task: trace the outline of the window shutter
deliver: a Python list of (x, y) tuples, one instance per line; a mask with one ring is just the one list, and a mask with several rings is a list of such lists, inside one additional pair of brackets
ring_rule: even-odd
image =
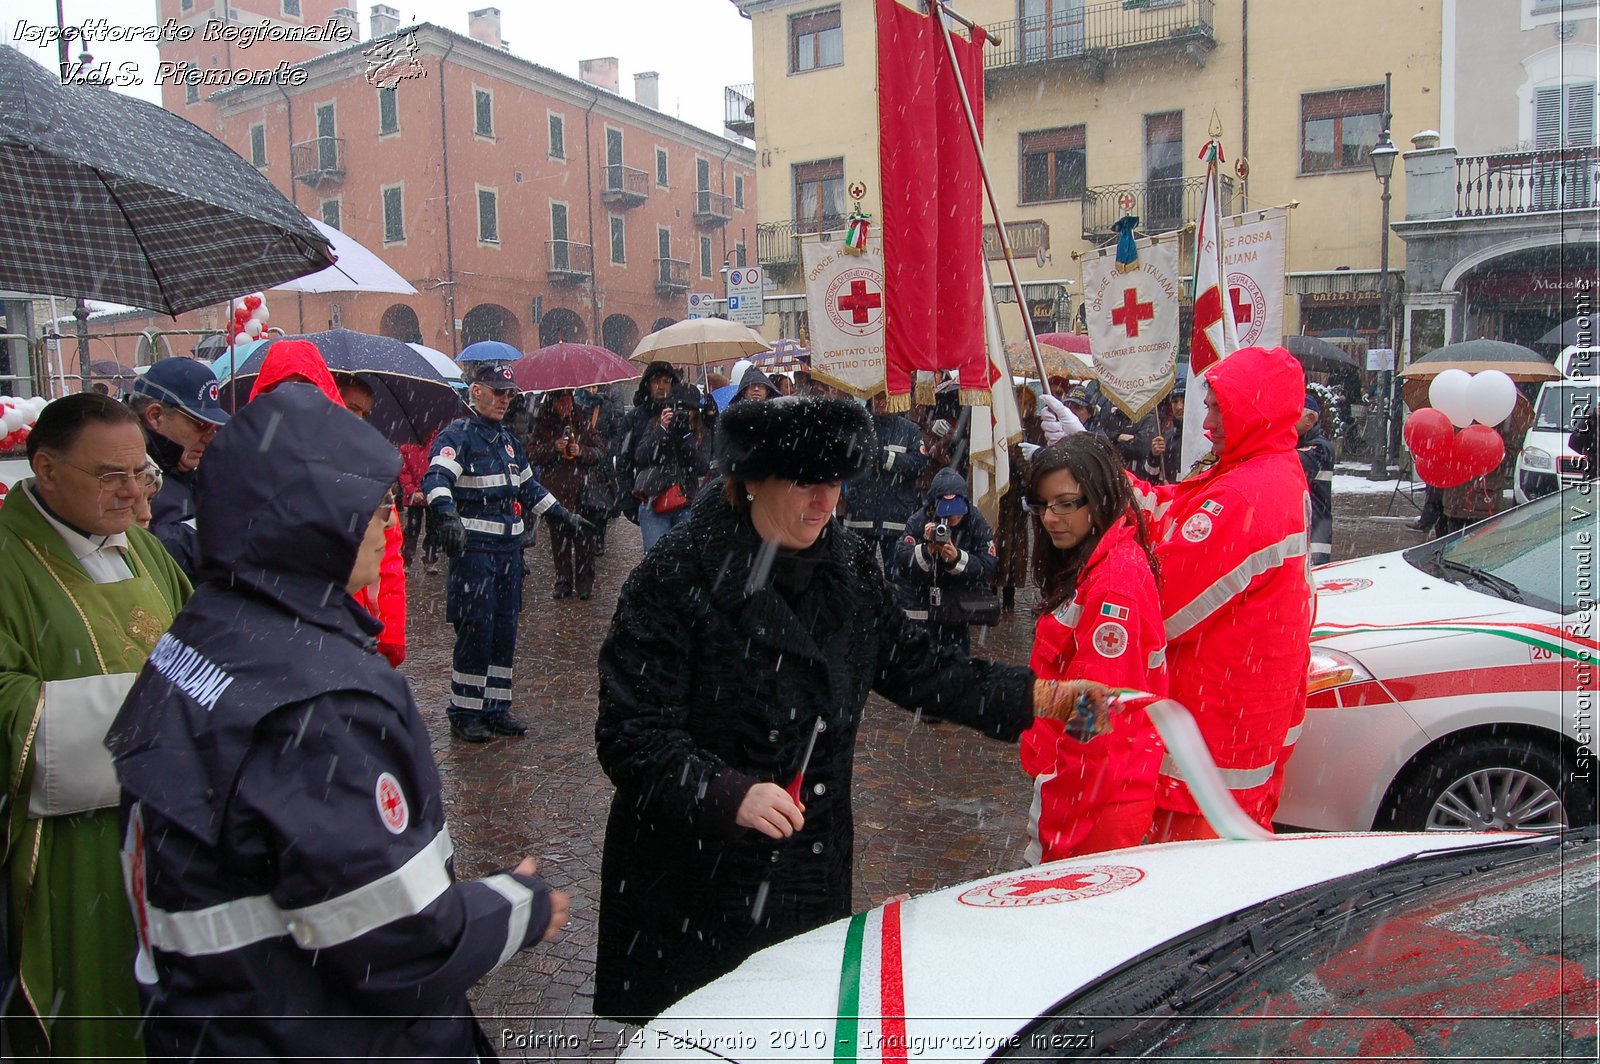
[(1036, 153), (1076, 149), (1083, 149), (1086, 142), (1085, 125), (1067, 127), (1021, 134), (1021, 151), (1024, 155)]
[(1302, 119), (1308, 121), (1363, 114), (1381, 114), (1383, 110), (1383, 87), (1379, 85), (1317, 93), (1310, 93), (1302, 95)]
[(1592, 146), (1596, 141), (1595, 107), (1596, 103), (1596, 84), (1591, 82), (1567, 86), (1566, 145), (1570, 147)]
[(1563, 89), (1559, 87), (1549, 87), (1536, 90), (1534, 104), (1535, 112), (1534, 135), (1534, 145), (1536, 149), (1553, 149), (1561, 146), (1561, 120)]

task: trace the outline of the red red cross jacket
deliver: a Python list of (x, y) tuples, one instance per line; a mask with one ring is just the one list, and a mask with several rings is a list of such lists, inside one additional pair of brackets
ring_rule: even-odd
[[(1166, 640), (1155, 579), (1130, 523), (1126, 517), (1109, 528), (1080, 573), (1073, 598), (1038, 620), (1030, 667), (1040, 679), (1090, 679), (1111, 686), (1167, 695)], [(1123, 838), (1090, 833), (1107, 803), (1148, 803), (1155, 793), (1156, 775), (1164, 747), (1144, 710), (1136, 709), (1117, 714), (1114, 733), (1085, 744), (1064, 735), (1059, 721), (1038, 718), (1021, 739), (1022, 767), (1036, 779), (1027, 858), (1035, 863), (1139, 842), (1149, 826), (1149, 814)]]
[[(1169, 646), (1172, 697), (1190, 709), (1228, 786), (1248, 814), (1268, 828), (1281, 790), (1282, 772), (1304, 717), (1313, 597), (1306, 558), (1310, 502), (1296, 449), (1296, 424), (1303, 406), (1304, 376), (1299, 363), (1283, 349), (1244, 348), (1219, 361), (1205, 375), (1220, 411), (1225, 442), (1215, 466), (1176, 485), (1155, 487), (1135, 481), (1156, 522), (1157, 553), (1162, 573), (1161, 600)], [(1157, 800), (1160, 808), (1193, 815), (1200, 811), (1170, 759), (1162, 764)]]

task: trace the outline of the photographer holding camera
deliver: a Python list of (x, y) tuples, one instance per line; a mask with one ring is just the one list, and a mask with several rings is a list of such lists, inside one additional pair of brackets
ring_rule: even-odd
[(633, 493), (639, 501), (638, 518), (645, 550), (649, 551), (666, 532), (689, 518), (689, 507), (701, 479), (709, 470), (709, 434), (699, 414), (700, 394), (692, 385), (679, 384), (674, 387), (665, 405), (637, 439), (633, 455), (634, 476)]
[(991, 528), (981, 514), (970, 508), (966, 481), (952, 468), (946, 467), (934, 475), (926, 504), (907, 517), (905, 532), (897, 549), (895, 581), (902, 606), (910, 619), (925, 624), (936, 644), (969, 652), (971, 623), (995, 623), (987, 615), (998, 612), (998, 601), (988, 587), (997, 563)]

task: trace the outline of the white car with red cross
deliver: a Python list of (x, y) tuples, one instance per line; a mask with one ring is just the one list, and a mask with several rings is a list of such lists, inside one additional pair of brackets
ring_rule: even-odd
[(1256, 841), (1212, 840), (1133, 848), (1046, 864), (887, 904), (760, 951), (733, 972), (680, 1000), (648, 1025), (620, 1033), (622, 1061), (808, 1061), (841, 1064), (1063, 1060), (1084, 1057), (1269, 1060), (1424, 1059), (1594, 1059), (1597, 872), (1595, 837), (1577, 833), (1381, 833), (1348, 835), (1294, 834)]
[(1283, 797), (1275, 818), (1278, 824), (1319, 830), (1547, 828), (1596, 822), (1594, 739), (1597, 653), (1595, 560), (1600, 484), (1590, 481), (1511, 509), (1449, 536), (1411, 549), (1319, 567), (1313, 574), (1317, 592), (1309, 699), (1305, 722), (1286, 772)]

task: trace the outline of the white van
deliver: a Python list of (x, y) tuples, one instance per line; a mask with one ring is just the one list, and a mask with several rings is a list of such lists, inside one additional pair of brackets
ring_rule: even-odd
[(1546, 382), (1542, 385), (1534, 405), (1535, 419), (1526, 435), (1515, 466), (1514, 497), (1519, 504), (1552, 493), (1559, 487), (1576, 483), (1583, 478), (1578, 469), (1579, 457), (1568, 445), (1574, 417), (1594, 414), (1600, 382), (1600, 375)]

